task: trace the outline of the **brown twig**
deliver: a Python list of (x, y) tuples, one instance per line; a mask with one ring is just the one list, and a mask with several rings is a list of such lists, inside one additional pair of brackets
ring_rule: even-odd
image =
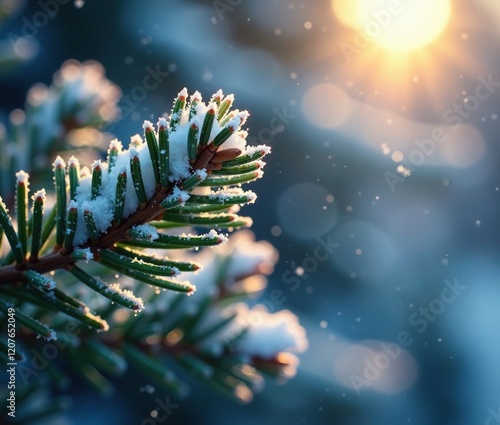
[[(97, 243), (93, 244), (88, 243), (80, 248), (89, 248), (94, 255), (98, 254), (99, 250), (109, 248), (115, 244), (128, 238), (128, 230), (137, 225), (147, 223), (164, 211), (160, 204), (169, 194), (172, 190), (160, 190), (155, 193), (144, 209), (138, 210), (116, 227), (110, 227), (106, 233), (101, 235)], [(66, 250), (59, 250), (41, 257), (35, 262), (26, 262), (22, 265), (10, 265), (0, 268), (0, 286), (16, 284), (22, 280), (22, 275), (25, 270), (32, 270), (42, 274), (58, 269), (65, 269), (77, 261), (70, 255), (72, 251)]]

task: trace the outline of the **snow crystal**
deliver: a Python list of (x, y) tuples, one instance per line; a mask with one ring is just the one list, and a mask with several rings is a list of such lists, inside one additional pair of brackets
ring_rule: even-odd
[(252, 357), (260, 357), (266, 359), (274, 359), (278, 353), (286, 351), (303, 352), (308, 348), (308, 342), (305, 329), (299, 323), (297, 316), (288, 310), (283, 310), (276, 313), (269, 313), (264, 306), (258, 305), (250, 309), (246, 304), (240, 303), (233, 308), (237, 313), (236, 321), (243, 327), (248, 327), (248, 332), (245, 337), (237, 344), (237, 351)]
[(247, 120), (250, 115), (250, 113), (249, 112), (245, 110), (246, 111), (240, 111), (238, 115), (241, 121), (241, 125), (243, 125), (245, 124)]
[(187, 88), (185, 87), (178, 93), (178, 97), (183, 97), (185, 99), (187, 98), (188, 94)]
[(91, 169), (94, 170), (97, 168), (101, 170), (102, 172), (102, 163), (100, 159), (96, 159), (91, 165)]
[[(199, 129), (201, 126), (199, 118), (195, 115), (191, 120), (189, 123), (191, 128), (194, 124), (195, 127)], [(197, 141), (199, 141), (199, 138), (200, 132), (198, 132), (197, 137)]]
[(43, 339), (46, 341), (57, 340), (57, 335), (55, 331), (49, 328), (44, 324), (37, 320), (33, 318), (32, 319), (33, 321), (39, 324), (43, 327), (44, 327), (47, 332), (48, 332), (48, 336), (44, 336), (39, 334), (37, 335), (37, 339)]
[(54, 330), (50, 329), (49, 332), (49, 336), (44, 338), (46, 341), (57, 340), (57, 334)]
[(53, 280), (49, 278), (47, 278), (46, 282), (45, 289), (50, 291), (56, 288), (56, 282)]
[(231, 136), (225, 141), (223, 145), (223, 149), (235, 148), (239, 149), (243, 152), (246, 147), (246, 140), (244, 136), (245, 134), (240, 131), (237, 131), (241, 123), (241, 119), (238, 117), (233, 117), (228, 123), (225, 127), (233, 127), (233, 132)]
[(189, 193), (180, 189), (180, 188), (176, 186), (173, 191), (171, 195), (169, 195), (166, 199), (170, 201), (180, 198), (183, 205), (190, 197)]
[(75, 156), (71, 156), (68, 161), (68, 168), (75, 167), (78, 169), (79, 167), (79, 161)]
[(207, 173), (206, 169), (200, 169), (196, 171), (196, 173), (200, 180), (205, 180), (207, 177)]
[(122, 152), (123, 148), (122, 144), (119, 140), (115, 138), (116, 139), (111, 140), (109, 146), (108, 151), (107, 149), (108, 158), (109, 160), (109, 156), (111, 152), (111, 151), (116, 150), (118, 154), (119, 153)]
[(201, 102), (202, 98), (201, 93), (199, 91), (195, 91), (191, 96), (191, 101)]
[(27, 185), (28, 185), (29, 174), (25, 172), (22, 170), (21, 170), (15, 174), (16, 176), (16, 180), (17, 184), (21, 184), (21, 183), (26, 186)]
[(144, 309), (144, 303), (142, 299), (138, 297), (131, 291), (127, 289), (121, 289), (119, 283), (114, 283), (108, 286), (109, 291), (120, 296), (124, 300), (129, 301), (135, 304), (134, 309), (139, 312)]
[[(196, 115), (197, 116), (199, 117), (202, 122), (204, 118), (204, 116), (209, 108), (205, 103), (201, 102), (200, 102), (196, 105), (195, 109)], [(212, 105), (211, 103), (209, 106)]]
[(84, 260), (87, 264), (90, 260), (92, 260), (94, 256), (89, 247), (84, 249), (78, 249), (74, 251), (74, 253), (84, 258)]
[(146, 120), (145, 120), (142, 127), (144, 131), (149, 130), (153, 131), (153, 125), (150, 121)]
[(82, 208), (84, 212), (88, 212), (92, 213), (92, 205), (91, 205), (86, 201), (84, 201), (82, 205)]
[(233, 132), (237, 130), (241, 122), (241, 118), (238, 116), (236, 116), (229, 120), (225, 127), (228, 128), (232, 128)]
[(46, 193), (45, 189), (41, 189), (37, 191), (36, 191), (32, 197), (33, 202), (34, 201), (39, 200), (44, 201), (46, 197)]
[[(232, 188), (228, 188), (220, 189), (216, 191), (210, 191), (198, 194), (208, 195), (209, 198), (214, 199), (227, 200), (233, 197), (238, 196), (246, 197), (248, 199), (248, 203), (252, 203), (256, 201), (257, 195), (252, 191), (244, 191), (238, 187), (234, 187)], [(206, 187), (201, 187), (204, 189)]]
[[(86, 210), (91, 212), (99, 232), (104, 232), (109, 226), (113, 218), (113, 212), (114, 210), (112, 201), (102, 196), (99, 196), (94, 199), (82, 202), (81, 207), (84, 212)], [(79, 245), (76, 240), (78, 235), (80, 238), (79, 227), (80, 223), (84, 229), (85, 227), (85, 236), (87, 234), (83, 214), (79, 214), (77, 228), (75, 235), (74, 245)], [(78, 195), (77, 200), (78, 202)]]
[(130, 147), (137, 147), (137, 148), (143, 145), (143, 141), (142, 137), (138, 134), (134, 134), (136, 135), (131, 136), (130, 141)]
[(212, 98), (218, 100), (222, 100), (223, 96), (223, 92), (222, 89), (220, 89), (215, 93), (213, 94)]
[(205, 237), (210, 238), (216, 238), (218, 237), (218, 233), (213, 229), (211, 229), (209, 233), (205, 235)]
[[(103, 196), (98, 196), (94, 199), (90, 200), (90, 192), (85, 193), (82, 189), (86, 186), (90, 186), (88, 183), (83, 185), (81, 180), (77, 192), (76, 201), (79, 211), (76, 231), (75, 233), (73, 246), (77, 246), (83, 244), (88, 240), (88, 236), (87, 229), (85, 224), (83, 211), (91, 211), (98, 231), (103, 233), (110, 225), (113, 218), (114, 204), (113, 200)], [(91, 179), (87, 177), (84, 183)]]
[(260, 145), (256, 146), (250, 146), (245, 149), (244, 154), (252, 155), (256, 153), (256, 152), (263, 151), (265, 155), (269, 154), (271, 151), (271, 147), (270, 147), (266, 145)]
[(59, 168), (63, 168), (64, 169), (66, 168), (66, 164), (64, 160), (60, 157), (62, 156), (57, 156), (53, 164), (53, 171), (54, 171)]
[(227, 236), (218, 233), (213, 229), (211, 229), (208, 233), (202, 236), (203, 238), (214, 239), (218, 239), (220, 240), (220, 244), (225, 244), (228, 240)]
[[(197, 286), (193, 285), (192, 282), (188, 281), (180, 281), (176, 282), (178, 283), (189, 288), (190, 288), (190, 292), (186, 293), (189, 296), (193, 295), (196, 291), (197, 293)], [(176, 281), (176, 279), (171, 279), (174, 281)]]
[[(207, 106), (206, 111), (208, 113), (210, 111), (214, 113), (215, 114), (217, 114), (218, 108), (217, 104), (214, 101)], [(215, 125), (215, 120), (214, 123)]]
[(131, 147), (129, 151), (130, 158), (132, 159), (139, 158), (139, 154), (136, 148), (135, 147)]
[(257, 196), (254, 192), (248, 193), (247, 191), (248, 195), (246, 195), (248, 199), (248, 203), (254, 203), (257, 198)]
[(158, 129), (160, 127), (164, 127), (162, 128), (166, 129), (168, 125), (167, 123), (167, 119), (163, 117), (160, 117), (158, 120), (157, 125)]
[(170, 134), (169, 139), (169, 154), (171, 158), (176, 158), (176, 161), (170, 161), (170, 173), (169, 181), (174, 182), (189, 177), (190, 173), (190, 167), (187, 149), (185, 148), (189, 130), (189, 125), (180, 125), (176, 127), (175, 131)]
[(156, 227), (146, 224), (142, 224), (144, 225), (139, 225), (134, 227), (133, 229), (142, 234), (149, 240), (153, 241), (159, 238), (158, 232)]

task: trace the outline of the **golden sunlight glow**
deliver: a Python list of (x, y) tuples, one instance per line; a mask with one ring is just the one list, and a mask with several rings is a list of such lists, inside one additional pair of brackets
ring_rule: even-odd
[(357, 15), (357, 4), (356, 0), (332, 0), (331, 5), (333, 12), (336, 17), (341, 23), (347, 27), (356, 28), (358, 24)]
[(354, 28), (368, 37), (377, 45), (387, 50), (405, 52), (421, 48), (435, 41), (447, 26), (451, 12), (451, 0), (445, 0), (350, 0), (332, 0), (333, 11), (339, 21), (345, 25)]

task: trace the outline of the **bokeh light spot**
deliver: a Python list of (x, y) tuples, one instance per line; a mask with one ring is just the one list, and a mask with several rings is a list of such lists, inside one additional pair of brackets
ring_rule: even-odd
[(341, 88), (333, 84), (326, 83), (322, 83), (309, 88), (305, 94), (302, 101), (302, 108), (305, 116), (309, 122), (318, 127), (323, 128), (334, 128), (341, 124), (350, 116), (352, 108), (352, 101)]
[(277, 214), (282, 228), (287, 232), (295, 237), (303, 239), (313, 239), (327, 232), (332, 229), (336, 222), (338, 213), (337, 205), (334, 200), (325, 211), (324, 207), (325, 200), (330, 193), (323, 187), (315, 184), (306, 183), (302, 183), (293, 186), (284, 191), (277, 203)]
[(279, 226), (276, 225), (271, 228), (271, 234), (276, 237), (281, 235), (282, 231), (280, 226)]
[(478, 162), (486, 153), (486, 144), (483, 137), (477, 129), (470, 125), (460, 125), (455, 128), (450, 130), (446, 142), (442, 144), (442, 153), (445, 160), (451, 165), (461, 168), (467, 168), (472, 166)]
[(335, 358), (333, 368), (335, 377), (339, 382), (347, 387), (360, 391), (373, 390), (386, 394), (395, 394), (406, 390), (414, 384), (418, 377), (418, 367), (415, 359), (408, 351), (404, 349), (396, 342), (372, 341), (366, 341), (362, 344), (343, 344)]
[(402, 152), (400, 151), (394, 151), (391, 156), (391, 159), (395, 162), (401, 162), (404, 158), (404, 156)]

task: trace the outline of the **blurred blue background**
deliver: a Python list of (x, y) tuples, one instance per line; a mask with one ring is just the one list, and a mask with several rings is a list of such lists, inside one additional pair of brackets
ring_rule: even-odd
[[(494, 0), (375, 1), (359, 0), (242, 0), (86, 1), (83, 5), (62, 1), (44, 25), (28, 27), (45, 2), (29, 2), (3, 27), (2, 38), (8, 42), (14, 34), (31, 36), (23, 63), (4, 68), (1, 73), (2, 115), (24, 105), (26, 91), (36, 82), (50, 83), (54, 73), (66, 59), (96, 60), (104, 66), (108, 78), (122, 88), (122, 117), (109, 131), (124, 140), (141, 129), (142, 120), (154, 118), (171, 109), (171, 100), (185, 85), (189, 91), (199, 90), (206, 99), (219, 88), (236, 96), (235, 107), (250, 110), (250, 142), (272, 146), (263, 178), (251, 186), (260, 198), (244, 212), (253, 217), (257, 238), (271, 241), (281, 256), (263, 299), (271, 309), (292, 309), (306, 328), (311, 347), (302, 357), (298, 375), (285, 386), (269, 383), (249, 406), (236, 405), (196, 385), (189, 400), (170, 400), (178, 405), (169, 423), (238, 424), (466, 424), (500, 423), (500, 308), (500, 234), (500, 149), (498, 145), (500, 93), (500, 4)], [(87, 424), (106, 423), (141, 423), (165, 394), (142, 392), (146, 379), (126, 375), (112, 400), (102, 400), (84, 388), (74, 388), (78, 403), (61, 423)], [(138, 89), (153, 68), (158, 84), (153, 90)], [(283, 291), (279, 306), (269, 295), (274, 288)]]

